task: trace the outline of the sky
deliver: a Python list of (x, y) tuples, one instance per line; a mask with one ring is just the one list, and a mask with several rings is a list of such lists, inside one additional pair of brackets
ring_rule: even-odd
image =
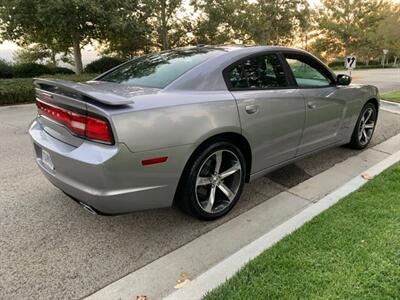
[[(3, 59), (7, 61), (12, 62), (15, 51), (18, 49), (18, 46), (14, 43), (10, 41), (6, 41), (0, 44), (0, 59)], [(94, 46), (90, 45), (88, 45), (83, 49), (82, 54), (82, 58), (84, 65), (94, 60), (99, 57), (99, 55)], [(318, 6), (320, 4), (321, 0), (308, 0), (311, 6), (314, 7)], [(394, 2), (400, 3), (400, 0), (394, 0)], [(183, 1), (187, 2), (187, 0)]]

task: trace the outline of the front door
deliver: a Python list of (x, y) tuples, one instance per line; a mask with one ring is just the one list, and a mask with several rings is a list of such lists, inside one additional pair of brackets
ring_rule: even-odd
[(275, 54), (261, 54), (240, 60), (227, 69), (224, 73), (229, 88), (236, 100), (243, 132), (250, 144), (253, 152), (252, 174), (285, 161), (294, 158), (301, 140), (305, 116), (305, 103), (304, 98), (298, 89), (290, 85), (282, 67), (284, 61)]
[(313, 58), (305, 55), (289, 53), (284, 55), (299, 89), (304, 97), (306, 102), (306, 118), (302, 140), (299, 149), (298, 156), (335, 143), (341, 139), (340, 130), (344, 116), (346, 107), (346, 101), (337, 92), (338, 89), (326, 68)]

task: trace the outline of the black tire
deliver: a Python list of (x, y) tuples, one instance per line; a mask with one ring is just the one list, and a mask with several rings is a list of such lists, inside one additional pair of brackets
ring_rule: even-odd
[[(245, 180), (246, 168), (244, 156), (238, 147), (227, 141), (217, 141), (203, 147), (195, 153), (194, 156), (185, 168), (177, 195), (178, 198), (176, 202), (180, 208), (189, 214), (199, 219), (206, 220), (214, 220), (221, 217), (226, 214), (232, 209), (239, 199), (242, 193)], [(226, 200), (223, 199), (224, 195), (217, 184), (215, 188), (215, 205), (220, 201), (220, 209), (212, 212), (207, 212), (198, 198), (199, 192), (203, 187), (197, 186), (197, 178), (206, 168), (206, 163), (212, 164), (212, 157), (218, 152), (223, 154), (221, 154), (223, 158), (220, 170), (224, 170), (224, 159), (228, 161), (227, 165), (229, 166), (229, 160), (231, 163), (234, 159), (230, 159), (230, 155), (233, 154), (232, 158), (236, 157), (241, 169), (236, 172), (240, 173), (240, 179), (235, 178), (235, 190), (237, 190), (233, 200), (229, 200), (226, 196)], [(219, 180), (224, 184), (227, 178)], [(210, 194), (211, 192), (211, 187), (215, 186), (210, 184)], [(239, 175), (235, 174), (231, 175), (236, 177)], [(213, 169), (213, 166), (211, 165), (209, 169)], [(230, 201), (229, 204), (222, 203)], [(211, 210), (214, 208), (211, 205)], [(226, 207), (222, 208), (224, 204)]]
[[(370, 143), (372, 139), (373, 135), (376, 125), (378, 112), (376, 107), (373, 103), (369, 102), (363, 107), (359, 116), (352, 135), (350, 143), (346, 145), (350, 148), (360, 150), (365, 149)], [(372, 114), (371, 119), (372, 117), (374, 123), (373, 128), (368, 132), (369, 136), (368, 140), (365, 140), (361, 139), (359, 134), (361, 129), (362, 129), (363, 116), (365, 115), (367, 111), (372, 111)]]

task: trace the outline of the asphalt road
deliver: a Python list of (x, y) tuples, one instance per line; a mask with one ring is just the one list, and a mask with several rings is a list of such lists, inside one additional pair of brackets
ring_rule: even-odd
[[(400, 89), (400, 68), (395, 69), (379, 69), (361, 70), (357, 70), (352, 71), (353, 81), (354, 83), (370, 84), (374, 85), (378, 87), (381, 93)], [(335, 72), (338, 73), (348, 73), (348, 71), (344, 71), (342, 72)]]
[[(0, 287), (0, 299), (61, 299), (80, 298), (93, 292), (188, 242), (202, 234), (286, 189), (323, 171), (359, 152), (340, 147), (326, 151), (279, 170), (246, 186), (244, 195), (235, 208), (227, 217), (215, 222), (203, 222), (192, 219), (174, 209), (155, 210), (114, 217), (104, 217), (90, 215), (49, 183), (42, 175), (34, 163), (32, 147), (26, 131), (30, 120), (34, 118), (35, 110), (33, 105), (17, 106), (0, 108)], [(400, 132), (399, 116), (382, 111), (372, 144), (377, 144)]]

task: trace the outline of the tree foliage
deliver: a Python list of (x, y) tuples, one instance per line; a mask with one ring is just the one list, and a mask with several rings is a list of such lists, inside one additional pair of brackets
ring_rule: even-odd
[(388, 0), (322, 0), (318, 8), (309, 8), (309, 0), (54, 0), (50, 1), (34, 0), (0, 0), (0, 34), (2, 39), (13, 40), (24, 48), (17, 55), (18, 60), (24, 62), (49, 61), (55, 64), (65, 60), (71, 53), (78, 73), (82, 70), (81, 48), (94, 40), (101, 52), (108, 55), (128, 58), (144, 53), (196, 44), (224, 44), (228, 43), (249, 44), (269, 44), (299, 46), (311, 50), (319, 56), (328, 60), (341, 57), (353, 53), (367, 61), (380, 55), (383, 47), (387, 48), (392, 56), (399, 57), (400, 15), (400, 5), (391, 4)]
[(388, 2), (377, 0), (322, 0), (322, 6), (318, 11), (317, 21), (318, 23), (320, 36), (315, 40), (314, 49), (319, 52), (325, 53), (325, 56), (345, 56), (349, 54), (356, 53), (362, 57), (368, 58), (377, 54), (379, 47), (375, 40), (376, 36), (376, 29), (384, 17), (384, 12), (388, 10)]
[(78, 73), (82, 72), (82, 67), (81, 48), (93, 39), (99, 38), (101, 39), (104, 32), (108, 32), (108, 26), (113, 23), (114, 14), (125, 1), (115, 0), (54, 0), (50, 1), (34, 0), (0, 0), (0, 28), (3, 38), (15, 41), (21, 46), (25, 46), (34, 43), (45, 45), (50, 49), (66, 51), (72, 47), (73, 51), (75, 64)]

